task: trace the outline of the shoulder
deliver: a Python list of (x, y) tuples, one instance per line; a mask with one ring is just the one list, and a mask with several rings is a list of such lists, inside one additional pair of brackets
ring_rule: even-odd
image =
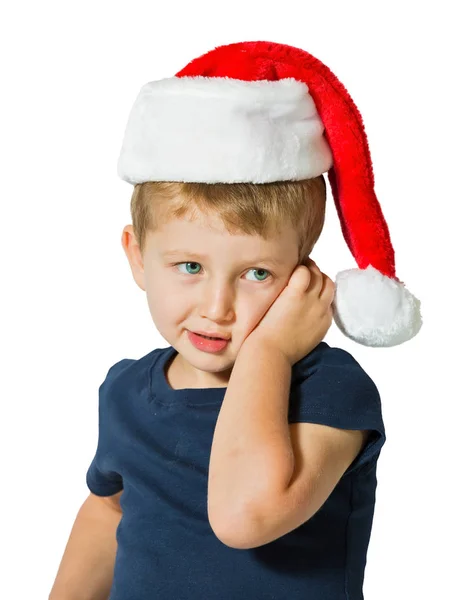
[(99, 387), (99, 401), (100, 409), (104, 412), (109, 411), (116, 407), (117, 410), (122, 411), (127, 410), (131, 405), (130, 399), (140, 393), (149, 386), (149, 372), (162, 349), (158, 348), (140, 358), (124, 358), (116, 362), (108, 368), (107, 373)]
[(345, 410), (355, 411), (356, 409), (379, 412), (381, 408), (380, 394), (374, 381), (355, 358), (346, 350), (330, 346), (322, 341), (312, 352), (294, 365), (292, 370), (291, 389), (293, 396), (297, 397), (303, 394), (305, 407), (314, 410), (334, 410), (340, 406)]
[(343, 367), (353, 366), (361, 368), (359, 362), (347, 351), (341, 348), (334, 347), (322, 341), (307, 355), (293, 365), (293, 369), (296, 375), (303, 373), (310, 374), (314, 372), (322, 366)]
[(292, 374), (292, 383), (300, 383), (310, 378), (317, 379), (324, 378), (329, 375), (328, 379), (337, 380), (360, 380), (361, 382), (370, 386), (377, 392), (376, 386), (374, 382), (358, 361), (347, 351), (343, 349), (329, 346), (326, 342), (321, 342), (316, 348), (305, 357), (293, 365)]
[(136, 378), (138, 372), (149, 369), (150, 365), (154, 364), (155, 361), (162, 351), (160, 348), (156, 348), (144, 356), (138, 359), (128, 358), (123, 358), (109, 367), (106, 375), (100, 387), (107, 385), (111, 385), (115, 382), (123, 381), (129, 378)]
[(119, 376), (121, 372), (122, 372), (128, 367), (137, 361), (134, 359), (124, 358), (115, 363), (109, 367), (103, 383), (112, 381)]
[(143, 391), (149, 387), (149, 374), (150, 366), (158, 355), (159, 349), (154, 350), (141, 358), (124, 358), (116, 362), (108, 368), (107, 373), (99, 387), (99, 413), (100, 423), (111, 423), (123, 422), (127, 419), (127, 415), (132, 414), (135, 407), (140, 405), (133, 401), (142, 395)]

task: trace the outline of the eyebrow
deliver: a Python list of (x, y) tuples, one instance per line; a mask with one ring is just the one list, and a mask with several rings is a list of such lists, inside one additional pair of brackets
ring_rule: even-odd
[[(162, 257), (169, 258), (183, 255), (192, 257), (197, 259), (204, 260), (208, 258), (208, 255), (199, 254), (192, 251), (181, 249), (176, 249), (174, 250), (170, 250), (162, 253)], [(244, 260), (243, 262), (251, 263), (255, 263), (262, 262), (272, 263), (276, 265), (283, 265), (285, 262), (274, 257), (264, 257), (253, 260)]]

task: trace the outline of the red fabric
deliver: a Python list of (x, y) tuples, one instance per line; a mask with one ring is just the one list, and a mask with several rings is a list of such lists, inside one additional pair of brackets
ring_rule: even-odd
[(325, 135), (333, 154), (333, 165), (328, 175), (344, 238), (359, 267), (363, 270), (370, 264), (384, 275), (396, 279), (394, 251), (387, 224), (374, 191), (374, 176), (368, 142), (361, 115), (346, 89), (328, 67), (306, 51), (291, 46), (262, 41), (235, 43), (219, 47), (193, 60), (175, 75), (179, 77), (191, 76), (226, 77), (247, 81), (293, 78), (307, 84), (319, 115), (325, 127)]

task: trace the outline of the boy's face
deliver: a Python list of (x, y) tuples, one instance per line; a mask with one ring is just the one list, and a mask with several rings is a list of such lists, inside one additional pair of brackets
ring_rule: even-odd
[[(145, 254), (141, 256), (131, 225), (124, 227), (122, 242), (136, 283), (145, 292), (153, 321), (160, 334), (179, 352), (173, 362), (178, 364), (176, 371), (185, 382), (181, 387), (226, 387), (241, 345), (256, 326), (285, 286), (298, 263), (298, 239), (296, 231), (290, 226), (266, 241), (258, 235), (229, 234), (218, 217), (199, 214), (196, 221), (174, 219), (161, 226), (160, 230), (148, 234)], [(220, 332), (231, 338), (225, 349), (217, 353), (205, 352), (194, 347), (188, 337), (188, 331)], [(180, 250), (171, 257), (165, 253)]]

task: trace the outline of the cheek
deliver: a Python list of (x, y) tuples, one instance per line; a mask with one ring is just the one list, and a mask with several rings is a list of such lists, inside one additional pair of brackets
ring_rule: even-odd
[(275, 300), (278, 294), (273, 290), (259, 296), (255, 296), (253, 299), (249, 297), (245, 298), (237, 305), (237, 315), (241, 322), (241, 329), (249, 333), (257, 326)]
[(181, 309), (181, 303), (180, 299), (181, 295), (180, 291), (171, 279), (155, 267), (152, 273), (146, 273), (146, 292), (148, 305), (153, 317), (156, 320), (168, 320), (172, 315), (176, 315)]
[(153, 317), (156, 321), (164, 321), (177, 319), (178, 316), (182, 311), (184, 304), (178, 296), (178, 294), (164, 293), (158, 290), (150, 290), (147, 294), (148, 307)]

